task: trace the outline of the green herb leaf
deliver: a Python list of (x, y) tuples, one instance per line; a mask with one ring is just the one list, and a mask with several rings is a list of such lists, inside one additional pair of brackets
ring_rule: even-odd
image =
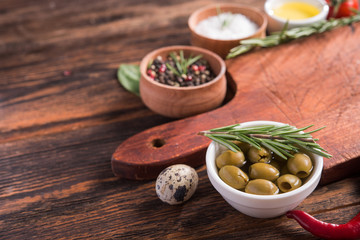
[(187, 61), (186, 66), (186, 68), (191, 65), (197, 61), (202, 58), (202, 55), (198, 55), (194, 57), (190, 57)]
[(213, 136), (214, 135), (206, 135), (207, 137), (216, 142), (217, 142), (222, 145), (225, 146), (232, 151), (235, 152), (241, 151), (241, 149), (235, 144), (229, 141), (226, 141), (221, 138)]
[(326, 20), (321, 21), (308, 26), (301, 27), (289, 29), (287, 29), (288, 25), (288, 21), (285, 25), (282, 31), (273, 33), (265, 38), (256, 38), (248, 39), (240, 41), (240, 45), (232, 48), (226, 58), (230, 59), (250, 51), (258, 47), (271, 47), (275, 46), (291, 41), (295, 39), (301, 38), (309, 36), (313, 34), (320, 33), (342, 26), (350, 25), (351, 23), (360, 21), (360, 12), (357, 12), (357, 14), (350, 17)]
[(201, 58), (202, 58), (202, 55), (198, 55), (194, 57), (190, 56), (189, 58), (185, 58), (184, 56), (184, 52), (181, 50), (178, 55), (174, 52), (172, 52), (169, 54), (170, 56), (173, 60), (175, 64), (175, 66), (171, 66), (170, 64), (166, 64), (167, 68), (176, 75), (181, 77), (184, 73), (186, 76), (188, 67), (193, 64)]
[(293, 156), (292, 154), (299, 151), (299, 149), (304, 149), (327, 158), (333, 157), (317, 143), (315, 142), (319, 139), (313, 139), (310, 133), (324, 129), (320, 128), (309, 132), (301, 132), (313, 126), (311, 125), (298, 129), (292, 126), (288, 125), (281, 126), (269, 125), (241, 128), (241, 124), (236, 124), (205, 131), (199, 132), (199, 135), (203, 135), (229, 148), (230, 150), (235, 151), (237, 148), (233, 141), (236, 140), (247, 143), (257, 148), (263, 147), (272, 151), (282, 158), (286, 159)]
[(117, 73), (117, 77), (119, 82), (126, 90), (135, 94), (140, 97), (139, 86), (139, 82), (141, 77), (140, 68), (138, 65), (128, 64), (121, 64), (118, 69)]
[(176, 75), (180, 77), (181, 75), (176, 68), (175, 68), (168, 63), (166, 63), (167, 68), (171, 70), (169, 71), (171, 71)]

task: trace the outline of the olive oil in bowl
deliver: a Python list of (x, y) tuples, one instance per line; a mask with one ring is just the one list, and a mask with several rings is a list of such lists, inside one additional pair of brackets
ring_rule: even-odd
[(329, 11), (329, 6), (325, 0), (266, 0), (264, 5), (264, 9), (269, 21), (268, 22), (267, 30), (271, 33), (281, 31), (286, 23), (288, 29), (310, 25), (326, 19)]
[(275, 16), (288, 20), (300, 20), (310, 18), (315, 16), (319, 14), (320, 10), (314, 6), (308, 3), (302, 2), (288, 2), (281, 5), (281, 6), (274, 9), (273, 8), (274, 14)]

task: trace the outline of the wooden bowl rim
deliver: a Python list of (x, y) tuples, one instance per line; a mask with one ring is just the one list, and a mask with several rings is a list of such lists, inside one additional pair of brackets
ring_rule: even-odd
[[(226, 66), (225, 62), (220, 56), (213, 52), (209, 50), (202, 48), (194, 46), (180, 45), (174, 45), (172, 46), (168, 46), (156, 49), (147, 54), (142, 60), (140, 64), (140, 70), (142, 78), (143, 79), (151, 84), (152, 84), (161, 88), (169, 89), (170, 90), (185, 91), (202, 89), (217, 83), (217, 82), (221, 80), (224, 75), (225, 77)], [(166, 85), (166, 84), (159, 83), (150, 78), (146, 73), (147, 68), (149, 61), (164, 52), (179, 51), (182, 50), (190, 51), (195, 51), (199, 54), (205, 54), (212, 58), (216, 60), (220, 66), (220, 71), (212, 81), (196, 86), (179, 87)], [(205, 56), (202, 57), (206, 58)]]
[[(215, 3), (217, 4), (212, 4), (208, 6), (203, 7), (197, 10), (191, 14), (188, 20), (188, 26), (192, 33), (198, 37), (206, 39), (210, 41), (229, 42), (239, 41), (245, 39), (251, 38), (254, 36), (258, 35), (262, 32), (265, 32), (266, 28), (267, 28), (268, 20), (266, 16), (260, 9), (253, 7), (240, 4), (232, 3)], [(261, 26), (259, 26), (258, 30), (253, 34), (243, 38), (231, 39), (218, 39), (210, 38), (206, 36), (199, 34), (195, 31), (195, 25), (193, 19), (194, 18), (198, 15), (204, 11), (207, 11), (212, 9), (216, 9), (218, 7), (227, 7), (239, 9), (243, 9), (254, 13), (259, 15), (262, 19), (263, 20)], [(242, 14), (247, 17), (249, 17), (245, 14)]]

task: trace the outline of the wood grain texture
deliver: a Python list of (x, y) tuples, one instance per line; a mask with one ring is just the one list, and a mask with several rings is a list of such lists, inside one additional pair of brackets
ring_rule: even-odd
[[(182, 162), (195, 166), (204, 163), (199, 160), (199, 154), (203, 155), (209, 141), (200, 136), (196, 136), (197, 132), (217, 127), (253, 120), (269, 120), (287, 123), (299, 127), (303, 127), (314, 123), (316, 127), (328, 126), (325, 130), (313, 135), (320, 140), (320, 144), (332, 154), (333, 158), (324, 160), (324, 169), (321, 182), (324, 184), (341, 179), (357, 172), (360, 167), (360, 144), (357, 140), (360, 133), (359, 125), (360, 121), (360, 61), (359, 57), (360, 49), (358, 42), (360, 36), (359, 23), (353, 25), (355, 30), (349, 27), (340, 28), (326, 33), (313, 36), (274, 48), (264, 49), (227, 61), (227, 69), (236, 85), (236, 93), (232, 100), (219, 109), (189, 118), (165, 124), (146, 131), (128, 139), (119, 146), (113, 156), (113, 170), (116, 175), (132, 179), (151, 179), (157, 176), (162, 169), (171, 164)], [(162, 139), (165, 144), (159, 148), (152, 145), (153, 139)], [(346, 47), (342, 52), (336, 49), (342, 43), (346, 43)]]
[[(239, 235), (252, 239), (314, 239), (295, 222), (284, 217), (262, 220), (251, 218), (234, 211), (213, 188), (208, 180), (204, 166), (197, 168), (200, 179), (199, 188), (191, 200), (184, 205), (172, 206), (164, 204), (156, 197), (154, 181), (131, 181), (114, 177), (111, 169), (110, 158), (116, 147), (130, 137), (144, 130), (173, 121), (153, 113), (144, 106), (139, 98), (125, 91), (116, 81), (116, 70), (120, 63), (139, 62), (146, 53), (159, 47), (178, 44), (189, 44), (190, 36), (187, 26), (187, 19), (191, 12), (207, 4), (220, 1), (197, 0), (193, 1), (178, 0), (174, 1), (114, 0), (95, 1), (91, 0), (65, 1), (53, 0), (1, 0), (0, 5), (0, 239), (218, 239), (222, 237), (229, 239), (239, 239)], [(360, 211), (359, 175), (320, 187), (298, 207), (325, 221), (344, 223)], [(262, 7), (263, 0), (242, 1), (234, 1), (257, 7)]]

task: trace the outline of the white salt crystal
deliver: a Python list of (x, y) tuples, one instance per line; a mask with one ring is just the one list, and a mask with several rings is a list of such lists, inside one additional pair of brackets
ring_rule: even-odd
[[(242, 14), (235, 14), (227, 12), (228, 13), (222, 13), (216, 16), (210, 17), (199, 22), (195, 29), (198, 34), (214, 39), (223, 40), (232, 40), (247, 37), (255, 33), (258, 29), (258, 25), (250, 20)], [(224, 24), (224, 21), (228, 23)]]

